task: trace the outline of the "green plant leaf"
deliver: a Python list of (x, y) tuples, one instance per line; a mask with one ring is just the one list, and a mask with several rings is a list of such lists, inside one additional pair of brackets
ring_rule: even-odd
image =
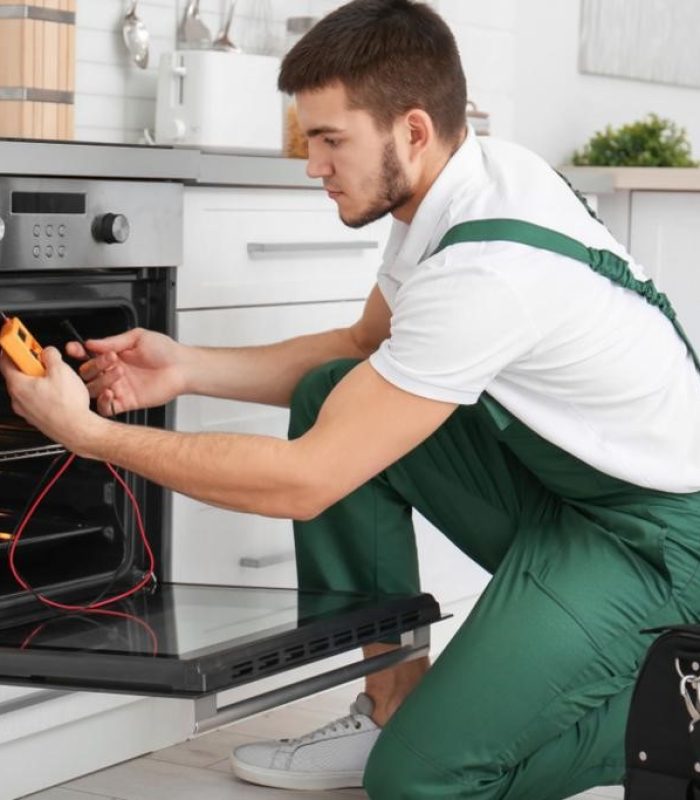
[(596, 132), (580, 151), (573, 152), (572, 164), (579, 166), (695, 167), (700, 166), (692, 157), (691, 146), (685, 129), (678, 126), (672, 121), (651, 113), (642, 119), (614, 129), (609, 125), (602, 131)]

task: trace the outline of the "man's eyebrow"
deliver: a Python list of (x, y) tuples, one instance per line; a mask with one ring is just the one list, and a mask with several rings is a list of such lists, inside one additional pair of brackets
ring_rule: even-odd
[(312, 138), (321, 135), (332, 133), (339, 133), (343, 132), (343, 129), (331, 126), (322, 126), (320, 127), (313, 128), (306, 132), (307, 138)]

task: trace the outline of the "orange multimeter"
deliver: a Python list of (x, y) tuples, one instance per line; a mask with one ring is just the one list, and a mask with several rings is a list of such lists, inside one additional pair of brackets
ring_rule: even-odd
[(9, 318), (1, 312), (0, 313), (5, 322), (0, 330), (0, 347), (22, 372), (33, 377), (43, 377), (47, 372), (40, 359), (42, 348), (19, 319), (15, 317)]

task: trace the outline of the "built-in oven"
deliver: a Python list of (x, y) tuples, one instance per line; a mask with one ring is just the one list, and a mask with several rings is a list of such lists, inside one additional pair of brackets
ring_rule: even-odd
[[(53, 482), (69, 455), (14, 414), (4, 387), (0, 385), (0, 683), (198, 698), (206, 716), (231, 719), (282, 702), (278, 690), (222, 711), (212, 699), (221, 691), (379, 640), (400, 639), (402, 646), (391, 654), (352, 664), (283, 688), (284, 701), (427, 652), (427, 627), (441, 616), (432, 596), (370, 596), (302, 593), (294, 589), (173, 584), (169, 579), (170, 496), (162, 487), (96, 462), (77, 459)], [(0, 310), (21, 319), (41, 345), (61, 348), (78, 333), (85, 339), (104, 337), (139, 325), (174, 335), (174, 289), (182, 252), (182, 186), (176, 183), (0, 177)], [(66, 605), (81, 606), (122, 594), (140, 582), (145, 584), (136, 594), (96, 611), (66, 611), (47, 606), (38, 596)], [(167, 428), (172, 420), (170, 407), (130, 412), (123, 422)], [(154, 577), (150, 577), (149, 553), (140, 535), (132, 495), (138, 506), (155, 560)], [(201, 558), (216, 558), (216, 553), (202, 553)]]

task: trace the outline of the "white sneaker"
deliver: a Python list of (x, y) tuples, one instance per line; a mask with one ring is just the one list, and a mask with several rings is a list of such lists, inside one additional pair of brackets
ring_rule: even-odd
[(350, 708), (350, 714), (296, 739), (272, 740), (238, 746), (230, 756), (234, 773), (243, 780), (269, 787), (312, 791), (362, 786), (364, 770), (370, 753), (381, 731), (370, 717), (374, 707), (373, 700), (362, 692)]

